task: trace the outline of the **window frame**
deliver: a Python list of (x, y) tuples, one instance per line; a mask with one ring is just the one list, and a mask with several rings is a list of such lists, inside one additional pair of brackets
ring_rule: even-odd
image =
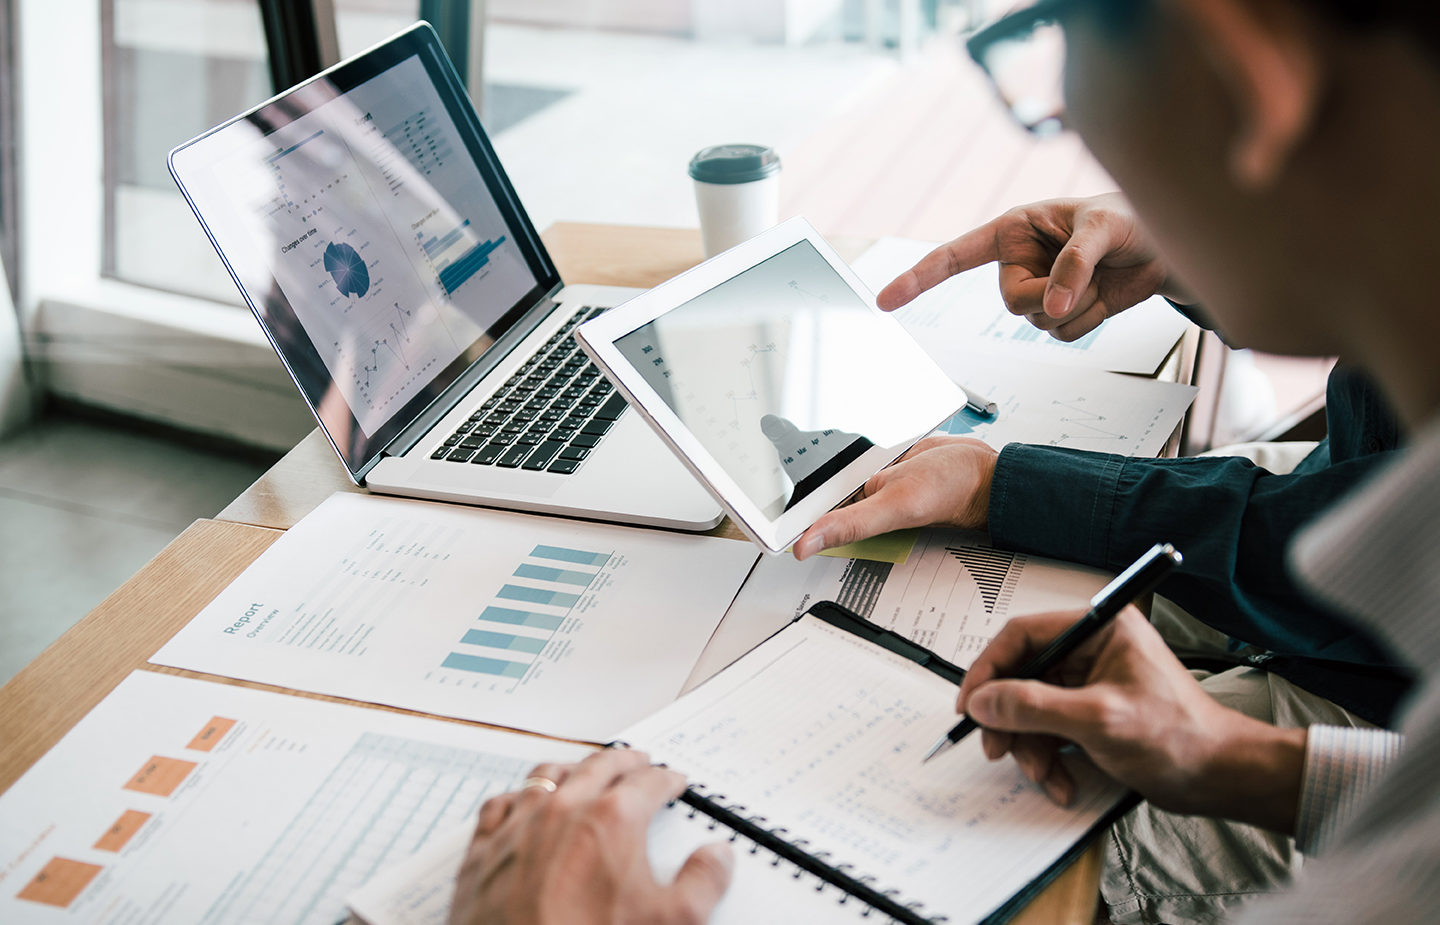
[[(109, 3), (56, 4), (48, 0), (18, 0), (18, 108), (26, 115), (17, 147), (26, 169), (19, 185), (19, 320), (42, 390), (64, 399), (270, 449), (289, 450), (315, 423), (251, 313), (241, 303), (228, 304), (113, 278), (108, 232), (106, 138), (113, 130), (106, 119), (105, 70)], [(56, 208), (50, 190), (65, 190), (65, 209)], [(183, 233), (203, 234), (197, 222)]]

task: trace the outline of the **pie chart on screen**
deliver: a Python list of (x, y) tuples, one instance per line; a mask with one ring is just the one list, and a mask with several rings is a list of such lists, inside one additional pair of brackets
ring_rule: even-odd
[(323, 255), (324, 267), (331, 275), (339, 292), (344, 295), (356, 297), (363, 297), (369, 289), (370, 281), (367, 267), (358, 252), (346, 243), (332, 242), (326, 248)]

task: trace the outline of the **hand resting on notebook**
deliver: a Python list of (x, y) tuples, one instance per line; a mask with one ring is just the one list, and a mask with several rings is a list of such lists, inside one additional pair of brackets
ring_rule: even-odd
[(647, 829), (656, 813), (685, 789), (684, 776), (652, 765), (644, 752), (606, 749), (572, 765), (540, 765), (531, 774), (524, 789), (495, 797), (485, 803), (458, 877), (451, 913), (453, 925), (503, 925), (511, 922), (620, 925), (624, 923), (698, 923), (706, 921), (730, 882), (733, 859), (725, 842), (696, 849), (667, 887), (657, 884), (646, 853)]
[(1139, 792), (1157, 806), (1173, 812), (1225, 817), (1288, 833), (1294, 831), (1306, 739), (1305, 729), (1281, 729), (1220, 705), (1192, 677), (1141, 613), (1130, 606), (1045, 682), (1005, 679), (1080, 617), (1079, 613), (1057, 613), (1015, 618), (1007, 624), (972, 666), (958, 695), (957, 710), (968, 714), (982, 726), (983, 748), (992, 761), (1011, 753), (1025, 773), (1062, 806), (1070, 801), (1074, 786), (1057, 753), (1066, 741), (1076, 744), (1106, 773)]

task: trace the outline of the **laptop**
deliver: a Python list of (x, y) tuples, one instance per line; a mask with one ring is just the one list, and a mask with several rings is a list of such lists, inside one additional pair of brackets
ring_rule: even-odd
[(178, 147), (168, 156), (171, 173), (353, 481), (375, 492), (689, 530), (708, 530), (723, 517), (719, 505), (575, 345), (574, 327), (639, 292), (615, 287), (565, 286), (500, 163), (438, 38), (426, 23), (414, 27)]

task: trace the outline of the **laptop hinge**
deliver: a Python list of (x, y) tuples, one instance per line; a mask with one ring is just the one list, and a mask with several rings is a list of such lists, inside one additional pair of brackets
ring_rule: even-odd
[(381, 456), (401, 456), (410, 451), (447, 414), (472, 391), (476, 384), (492, 371), (533, 331), (552, 314), (558, 303), (555, 297), (563, 287), (558, 283), (533, 306), (498, 340), (382, 450)]

